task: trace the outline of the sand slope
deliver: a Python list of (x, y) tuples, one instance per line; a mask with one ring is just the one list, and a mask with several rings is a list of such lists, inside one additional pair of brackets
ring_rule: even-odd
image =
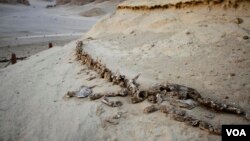
[[(248, 8), (249, 4), (240, 5), (238, 9), (223, 9), (220, 4), (210, 8), (206, 5), (189, 8), (183, 8), (179, 9), (173, 8), (168, 9), (142, 10), (121, 9), (117, 10), (115, 14), (107, 16), (100, 21), (87, 33), (86, 37), (92, 37), (95, 39), (86, 43), (86, 50), (95, 57), (101, 57), (108, 66), (115, 71), (119, 70), (128, 75), (132, 76), (140, 72), (142, 73), (142, 77), (138, 80), (147, 87), (155, 83), (167, 81), (173, 83), (181, 84), (195, 88), (205, 97), (216, 99), (241, 106), (247, 110), (250, 103), (249, 90), (250, 51), (248, 47), (250, 44), (249, 39), (243, 39), (250, 36), (249, 17), (250, 14)], [(236, 22), (239, 17), (243, 22), (239, 24)], [(224, 99), (227, 95), (230, 99)]]
[[(0, 140), (19, 140), (23, 141), (28, 140), (60, 140), (65, 141), (69, 140), (76, 141), (82, 140), (86, 141), (99, 140), (119, 140), (123, 141), (130, 140), (144, 140), (148, 141), (157, 140), (200, 140), (204, 141), (209, 140), (220, 139), (217, 136), (211, 135), (196, 128), (192, 128), (182, 123), (170, 120), (169, 117), (165, 117), (162, 113), (157, 113), (149, 115), (143, 114), (143, 109), (150, 104), (146, 102), (135, 105), (130, 103), (129, 99), (123, 98), (119, 98), (125, 105), (119, 108), (111, 108), (104, 105), (99, 100), (95, 101), (90, 101), (87, 99), (77, 100), (79, 99), (67, 99), (63, 98), (65, 93), (69, 90), (76, 90), (82, 85), (92, 86), (97, 85), (93, 92), (110, 92), (120, 90), (118, 87), (106, 82), (102, 79), (98, 78), (91, 81), (85, 80), (96, 73), (91, 71), (74, 61), (74, 49), (75, 43), (73, 42), (64, 47), (56, 47), (42, 52), (29, 58), (28, 60), (20, 62), (15, 65), (0, 70), (0, 116)], [(119, 112), (122, 116), (118, 121), (119, 125), (113, 125), (104, 121), (108, 118), (117, 115)]]
[[(245, 112), (249, 112), (250, 99), (249, 95), (250, 89), (249, 84), (250, 61), (249, 39), (250, 33), (249, 20), (249, 2), (239, 3), (237, 8), (229, 7), (225, 8), (223, 3), (212, 3), (208, 4), (204, 3), (184, 6), (163, 7), (155, 5), (140, 5), (138, 6), (130, 5), (130, 1), (125, 1), (119, 9), (115, 13), (105, 17), (101, 20), (86, 34), (85, 38), (93, 37), (93, 40), (83, 40), (84, 44), (84, 50), (94, 58), (100, 59), (110, 70), (114, 72), (118, 71), (129, 78), (133, 77), (140, 73), (141, 74), (138, 80), (141, 89), (147, 89), (154, 84), (167, 82), (171, 83), (184, 85), (196, 89), (203, 97), (212, 99), (219, 102), (237, 106), (242, 108)], [(193, 115), (208, 121), (214, 125), (229, 124), (249, 124), (250, 122), (242, 117), (224, 113), (217, 113), (203, 107), (188, 111)], [(215, 118), (211, 119), (204, 118), (203, 112), (215, 114)]]
[[(56, 47), (33, 56), (26, 61), (21, 62), (7, 68), (1, 70), (0, 86), (1, 96), (1, 115), (1, 120), (0, 124), (1, 128), (1, 135), (0, 140), (79, 140), (94, 140), (99, 136), (95, 136), (95, 133), (98, 128), (96, 127), (100, 122), (96, 116), (94, 118), (96, 108), (100, 105), (95, 102), (89, 103), (85, 103), (86, 100), (80, 101), (67, 101), (63, 100), (63, 97), (66, 92), (71, 89), (78, 89), (80, 85), (86, 84), (83, 79), (85, 75), (86, 71), (79, 71), (82, 69), (77, 63), (72, 63), (74, 60), (72, 48)], [(103, 81), (94, 83), (89, 81), (87, 85), (100, 84), (105, 85)], [(81, 75), (76, 73), (81, 72)]]
[[(46, 8), (47, 5), (52, 5), (55, 3), (52, 1), (30, 0), (31, 6), (15, 5), (0, 4), (0, 59), (10, 59), (11, 53), (15, 53), (19, 57), (28, 57), (43, 50), (48, 49), (48, 43), (51, 42), (54, 46), (63, 45), (82, 36), (85, 32), (89, 30), (94, 23), (104, 14), (115, 10), (115, 5), (119, 4), (116, 2), (108, 2), (96, 4), (97, 3), (92, 3), (85, 6), (73, 6), (67, 5), (59, 6), (51, 8)], [(97, 7), (104, 13), (97, 13), (95, 11), (89, 11), (88, 14), (90, 17), (85, 17), (78, 15), (90, 9), (95, 9)], [(7, 63), (0, 63), (0, 69), (8, 64)], [(99, 16), (97, 17), (92, 17), (93, 16)]]

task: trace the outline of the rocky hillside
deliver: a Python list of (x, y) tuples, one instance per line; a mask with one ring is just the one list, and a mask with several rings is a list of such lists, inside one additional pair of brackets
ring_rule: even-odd
[(30, 5), (30, 4), (28, 0), (0, 0), (0, 3), (4, 3), (13, 4), (17, 4), (17, 3), (26, 5)]
[(83, 5), (94, 2), (97, 3), (99, 3), (107, 1), (114, 1), (115, 2), (120, 1), (124, 1), (122, 0), (56, 0), (56, 4), (59, 5), (68, 4), (79, 5)]

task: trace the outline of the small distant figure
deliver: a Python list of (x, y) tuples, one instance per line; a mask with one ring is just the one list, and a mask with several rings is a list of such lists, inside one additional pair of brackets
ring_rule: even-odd
[(51, 43), (49, 43), (49, 48), (52, 48), (53, 46), (53, 44)]
[(15, 60), (17, 60), (16, 55), (17, 54), (13, 53), (11, 55), (11, 63), (14, 64), (18, 61)]

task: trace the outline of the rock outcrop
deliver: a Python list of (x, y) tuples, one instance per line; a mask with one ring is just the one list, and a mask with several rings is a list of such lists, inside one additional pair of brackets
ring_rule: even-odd
[(17, 4), (17, 3), (26, 5), (30, 5), (29, 1), (27, 0), (0, 0), (0, 3), (15, 4)]
[(97, 3), (99, 3), (107, 1), (124, 1), (122, 0), (56, 0), (56, 4), (59, 5), (68, 4), (69, 3), (75, 5), (83, 5), (94, 2)]

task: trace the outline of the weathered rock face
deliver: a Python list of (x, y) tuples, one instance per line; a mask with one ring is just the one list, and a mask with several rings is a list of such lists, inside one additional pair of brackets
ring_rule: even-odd
[(188, 7), (192, 6), (203, 5), (211, 5), (222, 4), (223, 7), (232, 7), (236, 8), (238, 7), (240, 3), (250, 1), (248, 0), (153, 0), (155, 1), (147, 0), (127, 0), (121, 4), (120, 5), (119, 7), (121, 8), (138, 10), (147, 9), (165, 9), (173, 7), (180, 8)]
[(56, 4), (58, 5), (62, 5), (65, 4), (70, 3), (70, 0), (56, 0)]
[[(184, 26), (193, 25), (206, 20), (209, 21), (208, 24), (212, 24), (218, 21), (221, 23), (225, 22), (232, 23), (238, 23), (241, 21), (232, 21), (240, 17), (246, 18), (249, 14), (250, 1), (248, 0), (219, 0), (221, 1), (213, 0), (157, 0), (153, 1), (147, 0), (128, 0), (119, 4), (117, 8), (117, 12), (109, 18), (104, 19), (93, 28), (93, 35), (90, 30), (91, 37), (95, 34), (108, 32), (113, 34), (114, 33), (129, 33), (135, 30), (147, 31), (160, 32), (171, 32), (179, 29), (170, 29), (172, 24), (181, 25), (177, 28), (184, 28)], [(237, 25), (247, 29), (250, 28), (246, 23), (247, 22), (243, 22)], [(235, 9), (236, 15), (231, 14)], [(107, 28), (113, 29), (108, 31)], [(190, 17), (189, 19), (184, 17)], [(115, 20), (111, 22), (111, 20)]]
[[(61, 5), (69, 3), (75, 5), (84, 5), (92, 2), (99, 3), (107, 1), (116, 1), (118, 0), (56, 0), (56, 4), (59, 5)], [(123, 1), (124, 0), (120, 0), (118, 1)]]
[(56, 0), (56, 4), (59, 5), (61, 5), (69, 3), (77, 5), (82, 5), (87, 4), (95, 1), (93, 0)]
[(0, 0), (0, 3), (4, 3), (13, 4), (17, 4), (18, 3), (26, 5), (30, 5), (29, 1), (27, 0)]

